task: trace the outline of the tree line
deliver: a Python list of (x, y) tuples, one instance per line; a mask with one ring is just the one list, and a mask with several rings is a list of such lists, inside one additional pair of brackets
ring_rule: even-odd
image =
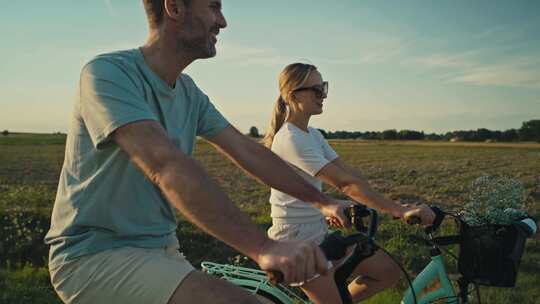
[[(367, 131), (363, 132), (359, 131), (326, 131), (320, 128), (319, 130), (326, 139), (354, 139), (377, 140), (421, 140), (462, 141), (483, 142), (487, 141), (506, 142), (531, 141), (540, 142), (540, 120), (530, 120), (522, 123), (522, 126), (518, 129), (510, 129), (503, 131), (482, 128), (475, 130), (466, 130), (452, 131), (440, 134), (434, 133), (424, 133), (423, 131), (407, 130), (400, 130), (392, 129), (381, 131)], [(257, 127), (251, 127), (248, 135), (254, 137), (260, 137)]]
[[(424, 133), (423, 131), (390, 129), (382, 131), (368, 131), (364, 132), (358, 131), (326, 131), (320, 128), (319, 130), (326, 139), (354, 139), (377, 140), (434, 140), (483, 142), (487, 141), (506, 142), (531, 141), (540, 142), (540, 119), (525, 121), (519, 129), (510, 129), (503, 131), (482, 128), (475, 130), (463, 130), (447, 132), (443, 134), (431, 133)], [(253, 126), (250, 129), (248, 135), (252, 137), (261, 137), (257, 128)], [(3, 130), (2, 135), (7, 136), (11, 133), (7, 130)], [(60, 135), (60, 132), (55, 133)]]

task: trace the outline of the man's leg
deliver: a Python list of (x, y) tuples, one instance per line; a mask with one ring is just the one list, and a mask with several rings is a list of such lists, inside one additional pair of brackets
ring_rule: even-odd
[(352, 276), (356, 278), (349, 284), (348, 288), (355, 303), (367, 298), (387, 288), (394, 286), (399, 280), (401, 276), (401, 270), (390, 257), (383, 252), (378, 250), (375, 254), (358, 265)]
[(69, 262), (51, 272), (51, 281), (62, 300), (66, 303), (88, 304), (93, 303), (158, 303), (163, 304), (170, 303), (203, 304), (210, 303), (214, 304), (229, 303), (259, 303), (256, 299), (245, 291), (223, 280), (203, 273), (194, 269), (191, 265), (174, 247), (166, 249), (161, 248), (151, 249), (124, 247), (86, 256), (74, 261)]
[(194, 303), (201, 304), (227, 304), (231, 303), (246, 304), (259, 304), (257, 299), (246, 291), (222, 279), (194, 270), (189, 273), (178, 286), (168, 303), (169, 304), (190, 304)]

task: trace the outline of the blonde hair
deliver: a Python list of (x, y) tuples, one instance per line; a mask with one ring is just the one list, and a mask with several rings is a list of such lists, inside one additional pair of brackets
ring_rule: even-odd
[(273, 109), (269, 128), (261, 142), (267, 147), (271, 148), (274, 137), (286, 120), (290, 110), (291, 109), (287, 109), (287, 105), (291, 106), (292, 96), (292, 92), (296, 89), (302, 87), (312, 72), (318, 69), (314, 65), (302, 63), (292, 63), (294, 64), (287, 65), (279, 75), (279, 88), (280, 94), (275, 104)]

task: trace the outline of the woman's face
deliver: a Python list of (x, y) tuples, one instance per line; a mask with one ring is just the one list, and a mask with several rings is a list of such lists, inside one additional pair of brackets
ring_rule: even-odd
[(295, 100), (293, 101), (295, 110), (305, 115), (315, 115), (323, 113), (323, 100), (327, 98), (328, 86), (327, 82), (324, 82), (320, 73), (316, 70), (311, 72), (304, 85), (294, 91)]

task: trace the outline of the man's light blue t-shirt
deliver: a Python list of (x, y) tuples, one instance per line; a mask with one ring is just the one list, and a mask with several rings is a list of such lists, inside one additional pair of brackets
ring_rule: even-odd
[(147, 248), (157, 248), (177, 243), (176, 233), (177, 221), (174, 210), (157, 187), (150, 182), (111, 138), (111, 134), (118, 128), (128, 123), (144, 120), (157, 120), (166, 131), (172, 143), (187, 155), (191, 155), (197, 136), (211, 138), (227, 127), (228, 123), (188, 75), (181, 74), (173, 89), (154, 73), (145, 62), (140, 49), (134, 49), (101, 55), (92, 60), (83, 68), (66, 147), (66, 152), (51, 220), (51, 227), (45, 238), (45, 242), (50, 245), (50, 267), (54, 266), (81, 256), (113, 248), (128, 246)]

